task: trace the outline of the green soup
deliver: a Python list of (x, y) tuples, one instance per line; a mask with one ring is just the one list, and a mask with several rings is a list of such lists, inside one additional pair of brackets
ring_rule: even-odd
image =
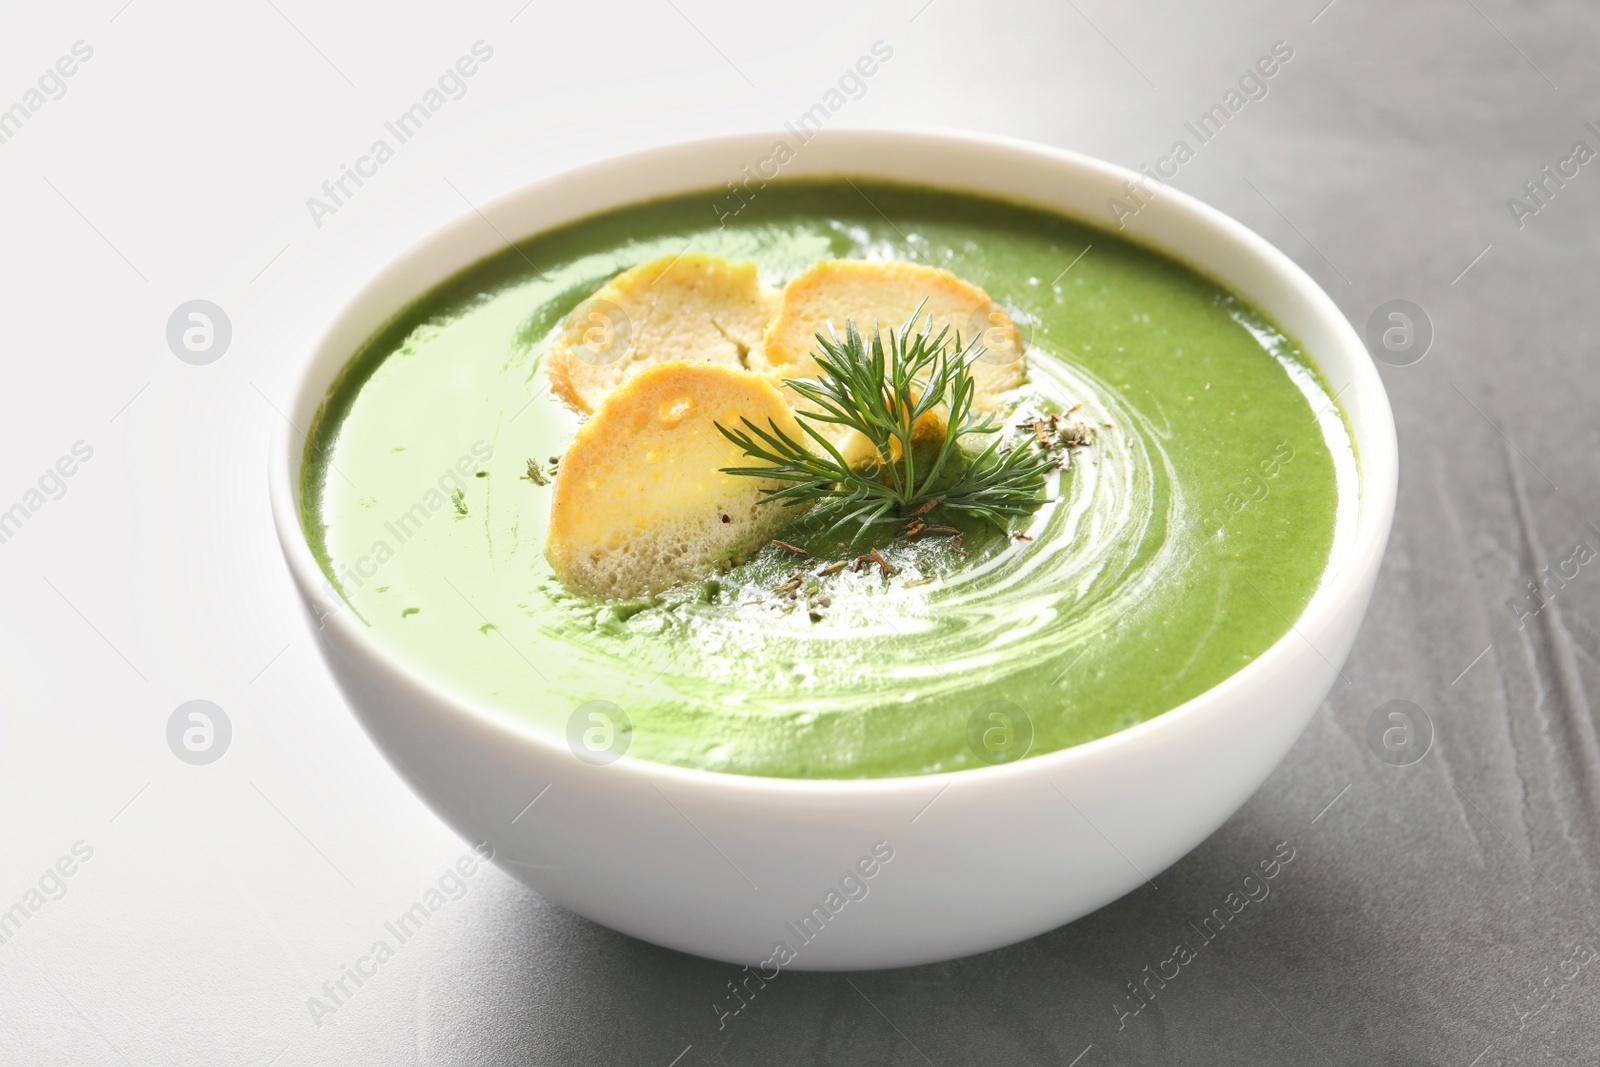
[[(861, 182), (771, 183), (733, 217), (715, 192), (635, 205), (540, 235), (479, 263), (423, 297), (363, 346), (329, 396), (306, 449), (304, 523), (332, 583), (378, 640), (445, 687), (563, 736), (640, 758), (714, 771), (788, 777), (925, 775), (1037, 755), (1106, 735), (1165, 712), (1234, 674), (1286, 633), (1323, 580), (1331, 554), (1354, 525), (1356, 462), (1342, 415), (1296, 342), (1251, 306), (1178, 262), (1105, 232), (1038, 210), (967, 195)], [(732, 571), (648, 600), (608, 604), (566, 592), (543, 555), (552, 488), (525, 477), (530, 457), (543, 466), (567, 448), (578, 418), (550, 396), (541, 360), (566, 313), (621, 269), (689, 249), (758, 262), (765, 281), (779, 286), (821, 258), (891, 258), (933, 263), (983, 287), (1032, 331), (1025, 404), (1090, 420), (1099, 432), (1027, 528), (1031, 541), (969, 529), (962, 557), (945, 537), (885, 543), (893, 576), (875, 567), (806, 579), (828, 603), (819, 616), (771, 594), (805, 561), (772, 547)]]

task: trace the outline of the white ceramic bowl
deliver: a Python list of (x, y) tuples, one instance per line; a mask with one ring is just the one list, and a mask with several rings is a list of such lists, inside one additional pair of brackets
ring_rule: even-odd
[[(1257, 304), (1301, 340), (1342, 400), (1361, 461), (1357, 531), (1292, 630), (1236, 675), (1168, 713), (1100, 740), (1009, 764), (933, 776), (862, 780), (790, 780), (710, 773), (624, 758), (604, 767), (580, 762), (564, 742), (507, 714), (450, 692), (377, 641), (350, 610), (327, 614), (325, 580), (307, 544), (297, 509), (302, 437), (284, 427), (271, 458), (271, 500), (283, 550), (302, 597), (323, 620), (316, 632), (327, 660), (361, 722), (403, 776), (465, 839), (492, 844), (499, 864), (548, 899), (612, 928), (666, 946), (731, 962), (810, 969), (880, 968), (942, 960), (1006, 945), (1062, 925), (1116, 899), (1182, 857), (1234, 813), (1283, 757), (1334, 682), (1364, 615), (1391, 524), (1398, 476), (1392, 414), (1378, 374), (1358, 336), (1327, 295), (1285, 255), (1232, 219), (1170, 188), (1128, 221), (1125, 234), (1168, 251)], [(396, 312), (446, 277), (503, 247), (497, 232), (515, 240), (611, 207), (682, 192), (719, 188), (771, 154), (779, 135), (746, 135), (670, 146), (599, 163), (521, 188), (482, 208), (493, 227), (469, 211), (373, 278), (327, 329), (292, 397), (293, 426), (308, 429), (333, 378), (360, 343)], [(1069, 152), (1011, 140), (952, 133), (842, 130), (818, 133), (783, 169), (782, 176), (847, 174), (968, 190), (1030, 203), (1105, 225), (1107, 201), (1137, 174)], [(873, 877), (846, 877), (865, 858)]]

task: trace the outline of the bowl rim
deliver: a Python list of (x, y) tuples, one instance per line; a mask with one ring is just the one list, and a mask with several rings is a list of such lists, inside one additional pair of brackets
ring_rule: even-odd
[[(1380, 563), (1392, 524), (1398, 480), (1398, 449), (1391, 407), (1376, 364), (1357, 332), (1323, 288), (1281, 250), (1227, 214), (1171, 186), (1161, 186), (1160, 202), (1202, 224), (1223, 247), (1230, 243), (1275, 273), (1330, 330), (1333, 342), (1351, 354), (1351, 382), (1338, 394), (1358, 398), (1369, 414), (1360, 427), (1346, 417), (1357, 459), (1357, 520), (1344, 562), (1331, 559), (1308, 605), (1283, 634), (1245, 666), (1181, 704), (1134, 725), (1079, 744), (1001, 764), (930, 773), (863, 778), (786, 778), (691, 768), (624, 755), (603, 768), (643, 783), (658, 781), (776, 799), (822, 800), (938, 793), (958, 784), (993, 784), (1022, 779), (1053, 778), (1081, 764), (1154, 745), (1164, 736), (1198, 727), (1229, 703), (1233, 695), (1282, 669), (1304, 629), (1321, 630), (1355, 596)], [(308, 392), (314, 390), (316, 411), (355, 351), (347, 352), (327, 375), (328, 352), (348, 319), (392, 286), (403, 265), (470, 226), (560, 186), (628, 169), (649, 176), (655, 164), (697, 153), (763, 152), (784, 134), (768, 130), (685, 140), (613, 155), (523, 183), (457, 213), (396, 254), (345, 296), (321, 327), (310, 349), (297, 356), (289, 396), (291, 413), (302, 410)], [(551, 759), (576, 759), (560, 735), (435, 678), (379, 640), (336, 591), (341, 607), (320, 619), (337, 637), (450, 715), (530, 745)], [(1141, 173), (1079, 152), (1012, 137), (954, 129), (857, 127), (819, 130), (812, 137), (877, 149), (892, 141), (899, 147), (1026, 157), (1066, 172), (1090, 172), (1120, 182), (1144, 180)], [(301, 597), (308, 601), (327, 578), (309, 545), (298, 505), (304, 434), (289, 418), (276, 425), (269, 455), (268, 492), (279, 545)], [(521, 240), (583, 218), (691, 190), (652, 191), (647, 177), (638, 193), (587, 213), (573, 215), (513, 239)], [(1222, 284), (1211, 271), (1143, 234), (1121, 233)], [(942, 184), (935, 178), (917, 184), (1014, 202), (1027, 200), (980, 187)], [(1032, 205), (1109, 232), (1104, 224), (1040, 201)], [(866, 153), (859, 168), (829, 172), (879, 180)], [(470, 262), (435, 277), (435, 285), (472, 266)], [(1320, 372), (1318, 353), (1307, 351)]]

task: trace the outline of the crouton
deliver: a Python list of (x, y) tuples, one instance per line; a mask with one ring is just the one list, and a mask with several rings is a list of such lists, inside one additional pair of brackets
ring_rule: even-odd
[(869, 339), (875, 323), (884, 334), (898, 330), (922, 304), (918, 330), (931, 318), (933, 334), (948, 326), (952, 342), (958, 333), (964, 345), (976, 335), (988, 351), (971, 365), (976, 387), (974, 409), (995, 411), (1003, 393), (1024, 383), (1024, 344), (1012, 319), (979, 288), (942, 269), (914, 263), (835, 260), (818, 263), (791, 281), (784, 291), (777, 315), (766, 329), (763, 348), (769, 372), (779, 378), (816, 377), (819, 369), (811, 355), (817, 346), (816, 333), (827, 335), (830, 326), (842, 338), (847, 318)]
[(686, 253), (641, 264), (618, 275), (570, 312), (547, 357), (552, 391), (580, 413), (595, 412), (606, 395), (623, 381), (648, 366), (675, 360), (705, 361), (737, 368), (746, 367), (777, 307), (780, 294), (760, 282), (755, 263), (735, 263), (703, 253)]
[(655, 593), (745, 559), (801, 514), (801, 507), (758, 503), (763, 491), (783, 484), (765, 479), (723, 473), (721, 468), (758, 465), (718, 431), (715, 424), (742, 429), (744, 417), (765, 429), (770, 420), (794, 439), (805, 439), (781, 391), (765, 376), (710, 362), (673, 361), (642, 369), (613, 390), (579, 432), (562, 461), (555, 484), (546, 553), (557, 576), (568, 588), (600, 598), (629, 598)]

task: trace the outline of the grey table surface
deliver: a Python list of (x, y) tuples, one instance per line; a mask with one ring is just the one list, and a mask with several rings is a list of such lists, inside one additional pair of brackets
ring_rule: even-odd
[[(1465, 0), (1117, 4), (955, 0), (752, 7), (727, 0), (644, 0), (600, 8), (519, 0), (428, 6), (97, 0), (79, 5), (0, 4), (0, 105), (28, 112), (0, 146), (0, 304), (6, 384), (0, 399), (0, 509), (22, 502), (29, 517), (0, 544), (0, 908), (25, 907), (0, 949), (0, 1062), (7, 1064), (1080, 1064), (1585, 1064), (1600, 1061), (1600, 969), (1592, 965), (1600, 871), (1600, 750), (1588, 687), (1597, 682), (1600, 582), (1586, 562), (1600, 544), (1595, 302), (1600, 248), (1600, 173), (1574, 145), (1600, 149), (1600, 10), (1591, 5)], [(1154, 163), (1279, 40), (1294, 56), (1172, 182), (1251, 225), (1306, 267), (1358, 327), (1394, 298), (1423, 308), (1434, 339), (1420, 362), (1383, 367), (1402, 443), (1398, 517), (1370, 613), (1339, 684), (1286, 760), (1234, 818), (1149, 886), (1071, 925), (1004, 950), (929, 967), (852, 975), (785, 974), (721, 1028), (713, 1007), (735, 969), (636, 942), (555, 908), (492, 868), (332, 1014), (315, 1019), (307, 1001), (465, 849), (395, 777), (340, 703), (295, 605), (268, 525), (261, 472), (297, 351), (362, 273), (469, 204), (542, 174), (634, 147), (720, 131), (773, 128), (809, 109), (876, 39), (895, 56), (833, 120), (841, 125), (947, 125), (1027, 137), (1135, 166)], [(305, 202), (478, 39), (495, 50), (466, 91), (333, 217), (313, 217)], [(1279, 878), (1136, 1016), (1125, 992), (1281, 842), (1295, 851)], [(207, 367), (175, 360), (163, 334), (174, 307), (201, 296), (226, 309), (232, 345)], [(224, 758), (192, 767), (168, 750), (167, 719), (187, 699), (215, 701), (233, 726)], [(1383, 763), (1367, 740), (1369, 719), (1391, 700), (1413, 701), (1432, 728), (1427, 755), (1405, 767)], [(59, 483), (46, 473), (75, 447), (89, 454)], [(1541, 606), (1527, 592), (1554, 571)]]

